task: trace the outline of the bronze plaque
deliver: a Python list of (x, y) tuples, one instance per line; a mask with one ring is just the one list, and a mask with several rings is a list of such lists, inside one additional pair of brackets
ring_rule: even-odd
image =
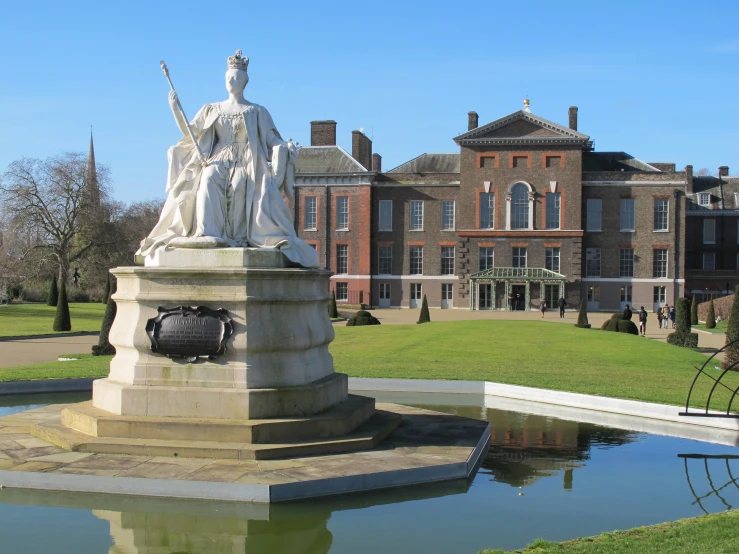
[(225, 309), (214, 310), (205, 306), (192, 307), (180, 306), (173, 308), (167, 308), (159, 307), (157, 317), (147, 320), (146, 330), (151, 342), (151, 348), (153, 352), (163, 354), (171, 358), (183, 358), (189, 362), (194, 362), (201, 358), (215, 359), (227, 351), (227, 342), (233, 332), (233, 321)]

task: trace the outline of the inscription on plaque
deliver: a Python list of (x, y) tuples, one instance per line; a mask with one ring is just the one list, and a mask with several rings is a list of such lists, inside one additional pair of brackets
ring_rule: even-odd
[(233, 331), (233, 323), (228, 313), (225, 309), (214, 310), (205, 306), (193, 307), (180, 306), (175, 308), (158, 308), (158, 316), (148, 320), (146, 330), (151, 342), (151, 348), (153, 352), (160, 353), (172, 358), (180, 357), (189, 362), (194, 362), (201, 358), (214, 359), (226, 352), (228, 340), (231, 336)]

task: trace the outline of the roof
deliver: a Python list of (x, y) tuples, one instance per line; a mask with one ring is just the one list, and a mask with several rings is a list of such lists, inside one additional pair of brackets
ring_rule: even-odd
[(460, 155), (457, 153), (425, 153), (385, 173), (460, 173)]
[[(739, 209), (739, 177), (725, 177), (720, 180), (714, 176), (693, 176), (693, 192), (695, 193), (687, 209), (692, 211), (699, 210), (721, 210), (719, 209), (734, 210)], [(698, 194), (705, 193), (710, 194), (709, 200), (711, 205), (705, 206), (698, 204)], [(721, 201), (723, 193), (723, 208)]]
[(629, 171), (652, 172), (659, 172), (660, 170), (624, 152), (583, 152), (583, 172), (606, 171)]
[(299, 154), (296, 166), (296, 174), (302, 174), (365, 173), (368, 171), (348, 153), (339, 146), (306, 146), (299, 149)]
[(535, 115), (525, 110), (520, 110), (509, 115), (457, 136), (453, 139), (460, 145), (495, 144), (560, 144), (564, 143), (579, 144), (584, 144), (588, 142), (590, 137), (572, 129), (560, 125)]

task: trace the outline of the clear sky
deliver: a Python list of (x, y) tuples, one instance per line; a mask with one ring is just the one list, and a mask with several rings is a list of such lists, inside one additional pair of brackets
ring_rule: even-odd
[(97, 161), (111, 166), (115, 198), (126, 201), (164, 197), (167, 148), (180, 138), (167, 104), (168, 87), (158, 65), (165, 60), (189, 118), (205, 103), (225, 99), (223, 76), (227, 56), (240, 47), (251, 59), (246, 98), (268, 107), (283, 137), (310, 144), (310, 120), (333, 119), (338, 122), (338, 143), (350, 151), (352, 130), (362, 127), (374, 141), (374, 151), (383, 155), (383, 168), (390, 169), (422, 153), (458, 151), (451, 137), (466, 130), (467, 111), (478, 111), (482, 125), (519, 109), (528, 94), (533, 113), (566, 126), (568, 106), (579, 106), (579, 130), (591, 136), (598, 151), (623, 150), (643, 160), (711, 168), (729, 164), (732, 175), (739, 174), (739, 26), (738, 1), (568, 1), (345, 2), (141, 2), (5, 1), (0, 20), (0, 172), (21, 156), (41, 158), (68, 151), (86, 151), (93, 124)]

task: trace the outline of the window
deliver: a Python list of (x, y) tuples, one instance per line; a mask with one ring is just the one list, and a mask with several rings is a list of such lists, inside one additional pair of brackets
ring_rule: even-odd
[(546, 195), (546, 229), (560, 229), (560, 211), (561, 193), (550, 193)]
[(653, 254), (653, 278), (667, 278), (667, 269), (668, 253), (667, 249), (654, 249)]
[(335, 282), (335, 294), (337, 302), (348, 302), (348, 283), (344, 282)]
[(454, 275), (455, 273), (454, 246), (441, 246), (441, 275)]
[(483, 168), (490, 169), (495, 168), (496, 164), (496, 158), (492, 156), (483, 156), (481, 159), (481, 167)]
[(599, 286), (595, 285), (591, 285), (593, 286), (588, 286), (587, 293), (587, 301), (595, 303), (599, 302)]
[(528, 167), (528, 156), (513, 156), (512, 162), (513, 168), (524, 168)]
[(527, 247), (513, 247), (512, 252), (513, 255), (512, 260), (514, 268), (523, 268), (527, 267)]
[(387, 245), (383, 245), (378, 247), (378, 273), (382, 275), (387, 275), (392, 274), (392, 246)]
[(336, 245), (336, 274), (348, 274), (348, 245), (338, 244), (340, 245)]
[(654, 231), (667, 231), (669, 218), (668, 215), (669, 203), (669, 199), (654, 199)]
[(703, 219), (703, 244), (716, 244), (716, 219)]
[(410, 200), (410, 230), (414, 231), (423, 230), (424, 202), (421, 200)]
[(560, 271), (560, 247), (546, 247), (545, 252), (545, 268), (552, 271), (559, 273)]
[(482, 271), (494, 268), (494, 247), (480, 247), (479, 252), (479, 271)]
[(453, 300), (453, 284), (449, 283), (441, 283), (441, 299), (444, 300), (449, 301)]
[(480, 206), (479, 204), (480, 215), (479, 220), (481, 229), (492, 229), (494, 226), (494, 208), (495, 206), (494, 193), (481, 193), (479, 197)]
[(304, 211), (304, 230), (309, 231), (315, 231), (317, 228), (317, 196), (308, 196), (305, 198)]
[(586, 248), (586, 277), (601, 277), (601, 248)]
[(411, 283), (411, 290), (410, 294), (411, 300), (415, 300), (419, 301), (422, 300), (422, 283)]
[(546, 156), (545, 161), (546, 168), (559, 168), (561, 165), (561, 160), (562, 160), (561, 156)]
[(423, 246), (410, 246), (410, 269), (409, 274), (423, 274)]
[(620, 201), (620, 231), (635, 231), (635, 200), (632, 198), (622, 198)]
[(715, 252), (703, 252), (702, 269), (705, 270), (716, 270), (716, 257)]
[(591, 198), (587, 199), (586, 208), (586, 231), (602, 231), (602, 200), (598, 198)]
[(390, 300), (390, 283), (380, 283), (379, 290), (379, 296), (380, 300)]
[(653, 303), (656, 305), (662, 305), (666, 304), (666, 286), (655, 286), (653, 289)]
[(739, 192), (734, 192), (733, 195), (735, 207), (739, 207)]
[(442, 216), (442, 223), (441, 230), (455, 230), (455, 200), (443, 200), (441, 204)]
[(634, 277), (634, 248), (622, 248), (620, 251), (620, 277)]
[(511, 229), (529, 229), (529, 189), (524, 183), (519, 183), (513, 186), (511, 193)]
[(393, 204), (392, 200), (380, 200), (378, 206), (378, 231), (392, 231), (392, 208)]
[(337, 206), (336, 223), (336, 230), (349, 230), (349, 196), (338, 196), (336, 206)]
[(704, 206), (709, 206), (711, 203), (711, 197), (710, 193), (699, 193), (698, 197), (698, 201), (699, 205)]

